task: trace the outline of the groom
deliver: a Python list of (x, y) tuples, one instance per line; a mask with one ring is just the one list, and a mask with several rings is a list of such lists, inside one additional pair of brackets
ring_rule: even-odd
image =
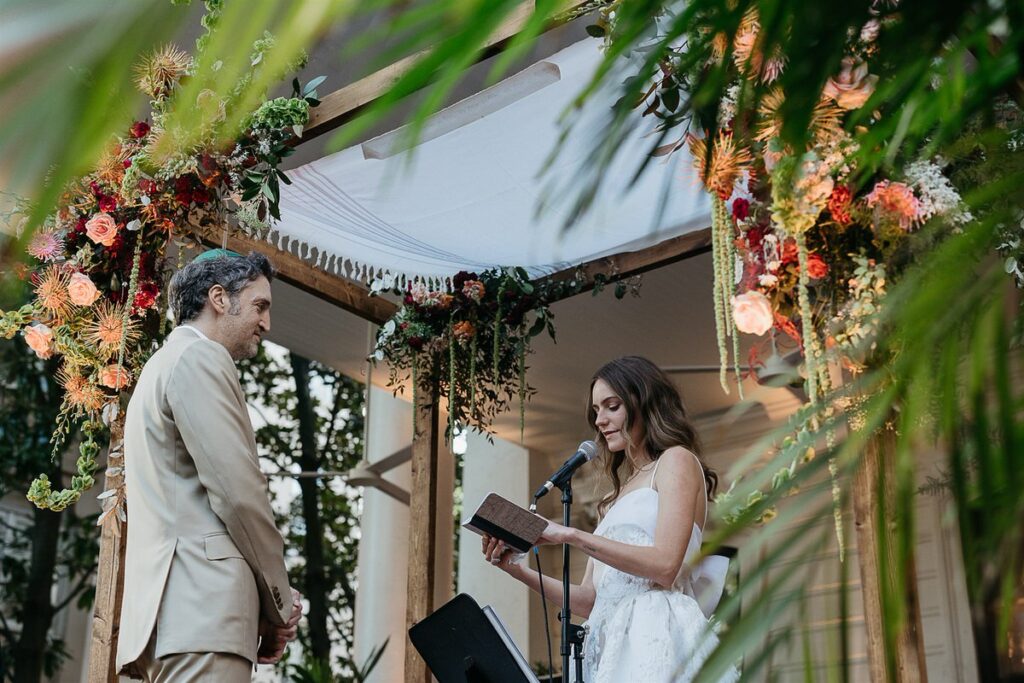
[(253, 663), (275, 663), (294, 636), (302, 610), (299, 593), (290, 588), (283, 556), (283, 543), (267, 499), (267, 482), (259, 467), (254, 435), (233, 362), (256, 355), (262, 335), (270, 329), (272, 266), (264, 256), (217, 249), (203, 253), (171, 278), (170, 298), (178, 326), (144, 366), (127, 410), (124, 439), (129, 518), (117, 669), (148, 681), (250, 681)]

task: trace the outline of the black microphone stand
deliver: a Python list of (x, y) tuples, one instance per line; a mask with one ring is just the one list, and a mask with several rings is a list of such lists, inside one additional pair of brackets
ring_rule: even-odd
[[(559, 617), (561, 624), (561, 644), (560, 653), (562, 657), (562, 683), (569, 683), (569, 665), (570, 655), (575, 661), (575, 683), (583, 683), (582, 667), (583, 651), (583, 642), (585, 635), (584, 627), (571, 624), (570, 595), (570, 557), (569, 544), (565, 543), (563, 547), (563, 603)], [(563, 524), (568, 528), (571, 524), (572, 487), (571, 487), (571, 475), (560, 488), (562, 492), (563, 516)]]

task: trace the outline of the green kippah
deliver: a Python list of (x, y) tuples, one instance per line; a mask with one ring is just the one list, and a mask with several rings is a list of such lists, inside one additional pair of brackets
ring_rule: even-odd
[(202, 253), (193, 259), (193, 263), (222, 257), (229, 258), (241, 258), (242, 255), (232, 250), (221, 248), (215, 248)]

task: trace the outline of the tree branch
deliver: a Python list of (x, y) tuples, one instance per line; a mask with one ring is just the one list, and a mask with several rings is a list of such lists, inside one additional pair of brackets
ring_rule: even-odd
[(83, 573), (75, 586), (66, 597), (55, 605), (53, 611), (55, 615), (63, 609), (87, 587), (86, 583), (94, 574), (97, 567), (96, 563), (91, 565), (88, 571)]

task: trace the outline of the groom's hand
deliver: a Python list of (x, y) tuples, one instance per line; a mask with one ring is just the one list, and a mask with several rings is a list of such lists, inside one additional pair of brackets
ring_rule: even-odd
[(292, 612), (288, 620), (287, 625), (289, 627), (295, 627), (303, 614), (302, 597), (301, 593), (292, 587)]
[(259, 633), (260, 641), (257, 653), (257, 664), (273, 664), (278, 662), (282, 657), (288, 643), (295, 638), (297, 631), (297, 626), (283, 627), (277, 627), (261, 617), (259, 624)]

